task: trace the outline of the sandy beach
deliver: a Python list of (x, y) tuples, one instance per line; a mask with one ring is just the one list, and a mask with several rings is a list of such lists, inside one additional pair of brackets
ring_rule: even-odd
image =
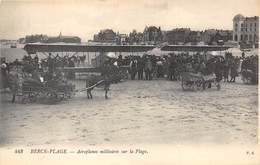
[[(124, 82), (112, 85), (109, 95), (109, 99), (104, 99), (104, 93), (102, 89), (95, 89), (93, 92), (94, 100), (88, 100), (85, 93), (77, 93), (73, 98), (54, 105), (49, 105), (37, 103), (24, 104), (18, 103), (13, 104), (9, 102), (10, 98), (6, 95), (2, 95), (1, 107), (0, 142), (1, 146), (23, 145), (27, 146), (53, 144), (68, 144), (91, 145), (114, 144), (186, 144), (194, 143), (200, 144), (257, 144), (258, 108), (258, 86), (254, 85), (246, 85), (241, 82), (233, 83), (222, 83), (222, 89), (218, 91), (214, 88), (196, 92), (186, 91), (182, 91), (180, 82), (176, 82), (164, 80), (142, 81), (133, 81), (129, 80)], [(77, 82), (77, 89), (84, 86), (84, 82)]]

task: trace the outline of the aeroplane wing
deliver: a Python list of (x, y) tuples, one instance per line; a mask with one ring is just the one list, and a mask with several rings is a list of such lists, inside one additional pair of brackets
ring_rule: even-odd
[(37, 52), (145, 52), (154, 48), (156, 47), (152, 45), (92, 45), (72, 44), (35, 44), (31, 43), (33, 44), (27, 44), (24, 46), (24, 50), (27, 51), (28, 54), (34, 54)]
[(221, 51), (226, 50), (232, 47), (228, 46), (224, 46), (214, 45), (166, 45), (161, 48), (162, 51), (192, 51), (196, 52), (211, 51)]

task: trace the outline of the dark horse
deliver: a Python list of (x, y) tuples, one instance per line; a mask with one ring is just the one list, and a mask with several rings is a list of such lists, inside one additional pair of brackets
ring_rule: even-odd
[(91, 92), (95, 87), (103, 85), (104, 87), (105, 93), (105, 97), (107, 100), (108, 96), (107, 96), (110, 84), (110, 82), (106, 76), (95, 76), (93, 75), (86, 80), (87, 97), (88, 99), (92, 99), (92, 94)]

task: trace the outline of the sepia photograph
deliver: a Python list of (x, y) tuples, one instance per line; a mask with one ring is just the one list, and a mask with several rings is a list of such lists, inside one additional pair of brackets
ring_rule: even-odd
[[(1, 67), (0, 84), (1, 88), (0, 99), (0, 164), (8, 164), (17, 159), (13, 164), (35, 164), (34, 158), (50, 159), (47, 164), (55, 164), (52, 159), (64, 159), (62, 164), (173, 164), (259, 164), (258, 101), (259, 14), (259, 0), (253, 0), (159, 0), (122, 0), (0, 0), (0, 49)], [(68, 161), (68, 157), (72, 157), (72, 162)]]

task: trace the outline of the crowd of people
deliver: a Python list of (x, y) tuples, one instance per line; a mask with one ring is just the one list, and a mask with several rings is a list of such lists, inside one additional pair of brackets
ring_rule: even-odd
[[(242, 70), (250, 70), (256, 75), (255, 80), (256, 82), (258, 78), (258, 57), (257, 55), (245, 57), (243, 54), (242, 57), (235, 57), (230, 53), (226, 53), (225, 56), (215, 56), (208, 58), (205, 54), (203, 55), (198, 53), (190, 55), (187, 51), (187, 53), (170, 53), (167, 55), (161, 56), (149, 55), (145, 54), (141, 57), (142, 56), (126, 56), (123, 58), (121, 54), (117, 59), (111, 60), (110, 66), (116, 61), (117, 63), (117, 67), (124, 66), (129, 66), (128, 69), (129, 78), (132, 80), (138, 79), (139, 80), (151, 80), (155, 78), (166, 78), (170, 80), (175, 81), (180, 80), (182, 72), (200, 73), (204, 75), (208, 75), (214, 73), (216, 76), (218, 81), (231, 82), (235, 82), (238, 75)], [(8, 63), (4, 60), (1, 60), (1, 72), (2, 76), (6, 76), (6, 74), (9, 70), (10, 66), (18, 68), (22, 68), (23, 72), (33, 74), (35, 71), (43, 73), (46, 79), (53, 79), (53, 76), (57, 76), (61, 73), (57, 72), (57, 67), (74, 67), (80, 64), (85, 62), (86, 56), (76, 56), (74, 55), (70, 57), (68, 55), (61, 57), (58, 53), (55, 57), (50, 53), (47, 58), (40, 60), (36, 54), (32, 59), (31, 55), (26, 55), (20, 62), (17, 58), (13, 63)], [(75, 75), (74, 71), (69, 71), (66, 76), (70, 79), (74, 79)]]
[[(56, 69), (59, 67), (73, 67), (78, 66), (83, 63), (85, 63), (86, 56), (85, 55), (81, 56), (77, 56), (73, 55), (72, 56), (66, 55), (62, 57), (58, 54), (57, 53), (55, 57), (53, 54), (49, 53), (47, 58), (41, 59), (40, 60), (37, 54), (33, 57), (29, 54), (30, 55), (26, 55), (20, 60), (16, 59), (14, 62), (8, 63), (5, 62), (7, 66), (7, 68), (13, 67), (18, 69), (21, 68), (24, 73), (28, 73), (31, 74), (35, 72), (45, 73), (46, 79), (52, 79), (52, 75), (56, 74), (58, 70)], [(72, 79), (75, 78), (75, 74), (72, 72), (68, 72), (68, 77)]]
[(225, 82), (235, 82), (237, 77), (242, 69), (249, 69), (258, 75), (258, 56), (239, 57), (235, 57), (230, 53), (227, 52), (224, 57), (222, 56), (214, 56), (208, 59), (207, 59), (206, 55), (196, 54), (190, 55), (187, 53), (183, 53), (179, 54), (171, 53), (167, 56), (159, 57), (152, 55), (144, 55), (143, 57), (137, 56), (128, 56), (123, 60), (119, 56), (119, 64), (125, 65), (129, 65), (129, 73), (132, 80), (136, 79), (141, 80), (151, 80), (154, 78), (167, 78), (170, 80), (175, 81), (180, 80), (181, 73), (184, 72), (200, 73), (203, 75), (215, 74), (218, 81), (222, 80)]

